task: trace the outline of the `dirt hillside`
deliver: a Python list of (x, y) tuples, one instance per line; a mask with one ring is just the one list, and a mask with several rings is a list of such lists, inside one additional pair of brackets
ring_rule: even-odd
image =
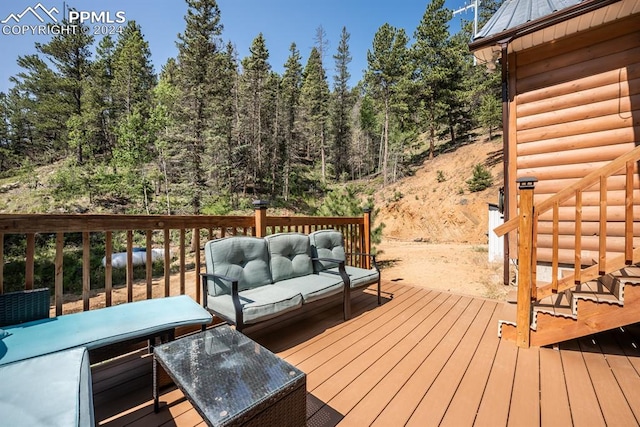
[[(463, 146), (453, 151), (443, 153), (432, 160), (425, 160), (412, 176), (407, 177), (386, 188), (377, 195), (375, 202), (380, 209), (376, 222), (385, 224), (382, 243), (378, 247), (381, 253), (379, 258), (384, 266), (383, 275), (384, 279), (458, 293), (491, 298), (503, 298), (508, 290), (503, 284), (502, 264), (488, 263), (488, 203), (497, 203), (499, 189), (503, 184), (502, 157), (502, 139), (496, 139)], [(482, 164), (490, 170), (493, 178), (493, 186), (480, 192), (470, 193), (466, 181), (473, 177), (473, 170), (476, 164)]]

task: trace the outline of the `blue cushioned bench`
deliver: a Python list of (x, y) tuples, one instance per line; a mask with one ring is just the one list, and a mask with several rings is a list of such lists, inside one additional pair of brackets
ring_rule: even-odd
[(187, 295), (176, 296), (140, 301), (94, 310), (27, 322), (2, 328), (4, 337), (0, 336), (0, 365), (73, 348), (84, 347), (90, 350), (134, 339), (142, 339), (173, 330), (177, 327), (209, 324), (212, 320), (211, 314)]
[(35, 427), (42, 426), (95, 426), (95, 420), (93, 402), (91, 373), (88, 354), (86, 348), (82, 347), (24, 360), (0, 366), (0, 425), (16, 427), (23, 426)]

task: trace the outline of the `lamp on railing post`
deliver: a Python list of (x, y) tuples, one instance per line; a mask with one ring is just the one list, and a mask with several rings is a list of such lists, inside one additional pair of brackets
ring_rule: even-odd
[(531, 311), (532, 287), (536, 285), (532, 282), (533, 269), (537, 268), (533, 263), (533, 225), (534, 210), (533, 199), (535, 184), (538, 180), (533, 177), (523, 177), (516, 180), (519, 186), (520, 193), (519, 214), (518, 253), (518, 289), (516, 329), (517, 337), (517, 344), (519, 347), (528, 348), (530, 344), (530, 333)]
[(268, 201), (262, 200), (254, 200), (253, 203), (254, 207), (255, 219), (255, 237), (265, 237), (267, 228), (266, 221), (266, 216), (268, 205)]
[[(372, 210), (369, 206), (363, 209), (363, 242), (362, 252), (367, 254), (371, 253), (371, 216)], [(362, 261), (364, 262), (363, 267), (369, 269), (371, 268), (371, 262), (369, 257), (363, 257)]]

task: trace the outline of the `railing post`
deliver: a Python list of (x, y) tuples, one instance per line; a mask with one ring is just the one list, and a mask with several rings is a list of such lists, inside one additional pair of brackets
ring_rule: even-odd
[(517, 315), (516, 323), (517, 333), (517, 344), (519, 347), (528, 348), (530, 344), (530, 332), (532, 287), (536, 283), (532, 283), (533, 269), (537, 267), (533, 263), (533, 230), (534, 226), (533, 222), (534, 214), (533, 198), (536, 178), (530, 177), (516, 179), (516, 181), (519, 185), (520, 195), (520, 201), (519, 206), (520, 210), (519, 219), (518, 248), (518, 282)]
[(268, 201), (260, 200), (253, 201), (255, 217), (255, 237), (265, 237), (267, 232), (266, 217), (267, 209), (268, 205)]
[[(363, 245), (362, 252), (367, 254), (371, 253), (371, 215), (372, 209), (368, 207), (364, 209), (363, 218), (364, 225), (363, 236)], [(364, 268), (371, 269), (371, 261), (369, 257), (363, 257), (364, 261)]]

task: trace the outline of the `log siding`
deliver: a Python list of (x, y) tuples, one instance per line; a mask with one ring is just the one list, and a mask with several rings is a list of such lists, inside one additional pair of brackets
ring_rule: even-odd
[[(538, 178), (535, 194), (535, 203), (543, 201), (574, 182), (631, 150), (640, 143), (640, 15), (636, 14), (622, 20), (521, 51), (509, 53), (510, 89), (509, 187), (515, 189), (516, 178), (531, 176)], [(625, 167), (605, 181), (597, 184), (583, 194), (577, 210), (575, 197), (562, 203), (558, 209), (560, 237), (555, 240), (552, 236), (554, 211), (541, 216), (538, 228), (538, 262), (548, 262), (554, 243), (563, 250), (562, 262), (573, 263), (574, 258), (586, 265), (601, 257), (603, 252), (624, 253), (624, 244), (613, 239), (600, 250), (602, 232), (624, 237), (626, 202), (625, 192), (626, 172)], [(640, 180), (638, 176), (638, 165), (633, 166), (633, 221), (640, 221)], [(512, 190), (509, 195), (510, 218), (516, 217), (518, 200), (516, 192)], [(572, 246), (576, 228), (582, 235), (580, 253), (576, 258)], [(606, 224), (599, 221), (600, 208), (607, 209)], [(637, 224), (632, 224), (633, 236), (639, 236)], [(581, 220), (578, 228), (574, 222), (579, 211)], [(606, 185), (606, 191), (600, 192), (601, 185)], [(511, 254), (517, 253), (512, 245)]]

